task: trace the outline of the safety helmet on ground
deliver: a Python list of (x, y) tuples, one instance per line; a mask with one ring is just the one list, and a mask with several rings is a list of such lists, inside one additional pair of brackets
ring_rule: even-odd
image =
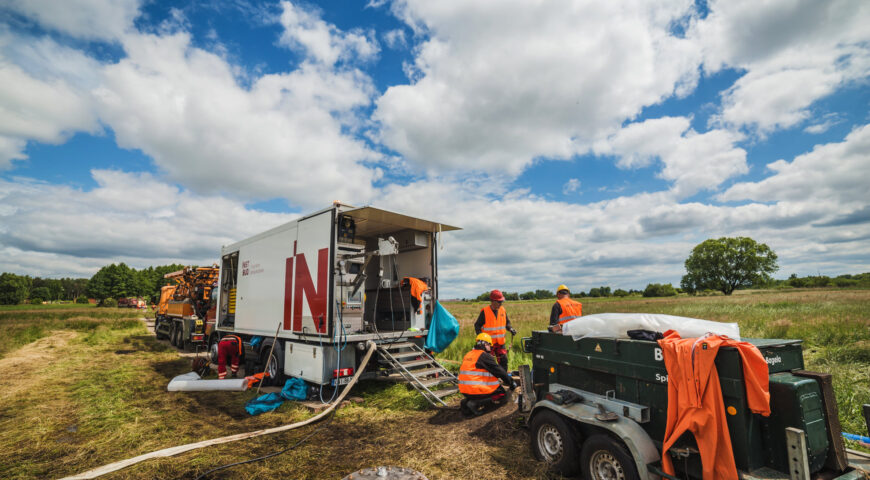
[(483, 333), (478, 334), (476, 338), (476, 342), (484, 342), (489, 344), (492, 345), (492, 339), (490, 335), (486, 333), (482, 332)]
[(490, 300), (493, 301), (503, 301), (506, 299), (505, 298), (501, 291), (496, 289), (497, 290), (492, 290), (490, 294)]
[(565, 291), (569, 293), (570, 295), (570, 291), (569, 288), (564, 284), (562, 284), (557, 287), (556, 292), (558, 293), (562, 291)]

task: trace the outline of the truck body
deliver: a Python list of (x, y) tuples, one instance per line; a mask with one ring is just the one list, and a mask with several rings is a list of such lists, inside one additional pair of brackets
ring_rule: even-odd
[[(567, 475), (582, 470), (587, 479), (609, 478), (608, 473), (623, 472), (614, 478), (660, 478), (662, 447), (668, 412), (668, 376), (660, 346), (655, 341), (587, 337), (576, 340), (561, 334), (537, 331), (523, 341), (523, 349), (532, 354), (533, 367), (523, 369), (523, 410), (529, 413), (533, 451), (539, 459), (547, 461)], [(850, 464), (841, 438), (836, 406), (829, 375), (804, 371), (801, 340), (744, 339), (757, 347), (768, 363), (771, 415), (767, 417), (752, 413), (748, 408), (740, 356), (734, 347), (721, 347), (715, 361), (719, 375), (734, 460), (743, 479), (808, 478), (849, 479), (865, 478), (862, 469)], [(690, 433), (682, 436), (666, 454), (671, 456), (679, 478), (701, 479), (701, 460), (694, 437)]]
[(155, 334), (158, 339), (169, 339), (172, 345), (185, 350), (192, 348), (206, 348), (208, 341), (217, 339), (214, 332), (216, 313), (216, 303), (212, 293), (216, 286), (219, 271), (217, 267), (185, 267), (184, 269), (166, 274), (164, 278), (173, 280), (175, 284), (162, 287), (160, 299), (155, 310)]
[[(267, 367), (268, 383), (278, 384), (285, 376), (297, 377), (318, 385), (341, 385), (352, 377), (363, 355), (362, 346), (369, 340), (379, 343), (409, 342), (422, 345), (438, 294), (437, 245), (439, 233), (457, 228), (372, 207), (358, 208), (336, 202), (330, 207), (222, 248), (218, 300), (217, 330), (221, 336), (231, 334), (241, 337), (245, 344), (245, 366), (258, 371)], [(408, 276), (427, 282), (430, 289), (418, 298), (411, 297)], [(377, 375), (377, 365), (373, 365), (363, 376)]]

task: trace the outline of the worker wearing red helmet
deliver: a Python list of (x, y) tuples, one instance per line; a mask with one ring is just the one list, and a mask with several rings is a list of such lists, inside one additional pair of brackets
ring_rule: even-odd
[(550, 320), (548, 330), (552, 332), (561, 332), (563, 325), (569, 321), (582, 316), (582, 304), (571, 299), (569, 290), (567, 286), (563, 284), (557, 287), (557, 300), (554, 304), (551, 310)]
[(517, 385), (510, 375), (499, 365), (491, 354), (492, 346), (492, 339), (487, 333), (481, 333), (477, 335), (474, 348), (464, 356), (457, 379), (459, 391), (465, 396), (460, 404), (461, 411), (468, 416), (481, 414), (483, 409), (487, 406), (500, 403), (506, 395), (504, 388), (500, 385), (500, 379), (514, 391)]
[(227, 363), (229, 359), (232, 379), (236, 377), (239, 369), (239, 364), (243, 349), (242, 339), (235, 335), (227, 335), (220, 340), (218, 344), (218, 379), (224, 379), (227, 374)]
[(511, 325), (503, 305), (505, 298), (501, 291), (493, 289), (490, 293), (490, 306), (482, 308), (474, 325), (476, 334), (487, 333), (492, 338), (492, 353), (496, 358), (498, 363), (504, 370), (508, 370), (508, 362), (505, 337), (508, 331), (515, 335), (516, 331)]

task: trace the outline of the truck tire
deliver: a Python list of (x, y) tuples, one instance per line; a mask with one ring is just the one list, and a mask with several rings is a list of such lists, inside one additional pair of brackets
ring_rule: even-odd
[(169, 340), (171, 345), (173, 346), (177, 346), (176, 324), (173, 320), (170, 326), (169, 331)]
[(580, 461), (583, 478), (590, 480), (638, 480), (639, 478), (634, 461), (631, 455), (620, 442), (604, 434), (597, 434), (589, 437), (583, 444), (580, 455)]
[[(272, 359), (269, 363), (267, 371), (270, 375), (264, 378), (263, 383), (264, 386), (282, 386), (284, 382), (283, 368), (284, 358), (281, 342), (279, 340), (275, 345), (272, 351)], [(265, 369), (271, 346), (269, 345), (263, 345), (260, 354), (260, 364), (261, 368)]]
[(219, 340), (216, 334), (212, 333), (209, 337), (208, 344), (208, 358), (211, 363), (217, 364), (218, 358), (218, 346)]
[(532, 418), (530, 426), (531, 444), (534, 455), (538, 460), (547, 462), (552, 469), (565, 476), (573, 476), (580, 470), (576, 454), (578, 448), (577, 435), (563, 417), (551, 410), (543, 410)]

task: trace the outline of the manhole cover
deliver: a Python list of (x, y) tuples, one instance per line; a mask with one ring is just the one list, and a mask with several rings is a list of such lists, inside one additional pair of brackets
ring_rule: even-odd
[(377, 466), (379, 467), (367, 468), (349, 474), (341, 480), (428, 480), (423, 474), (414, 470), (408, 468), (391, 466)]

